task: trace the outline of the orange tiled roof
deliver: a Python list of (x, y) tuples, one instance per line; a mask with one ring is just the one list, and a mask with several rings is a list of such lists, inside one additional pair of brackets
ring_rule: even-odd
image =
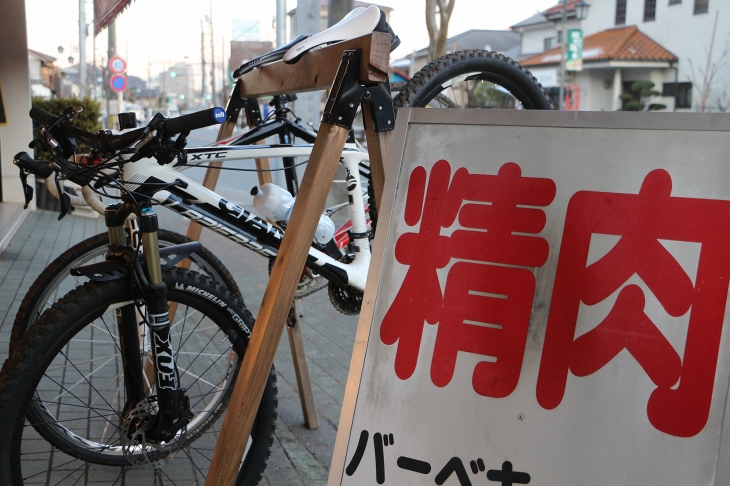
[[(655, 61), (676, 62), (678, 58), (653, 40), (639, 31), (636, 26), (630, 26), (602, 31), (585, 38), (583, 44), (583, 63), (605, 61)], [(561, 56), (561, 48), (559, 47), (520, 60), (520, 64), (524, 66), (535, 66), (559, 64)]]
[[(562, 13), (563, 4), (561, 2), (556, 5), (542, 12), (544, 16), (549, 16), (555, 14)], [(567, 0), (566, 9), (567, 12), (574, 12), (576, 4), (577, 4), (582, 0)]]

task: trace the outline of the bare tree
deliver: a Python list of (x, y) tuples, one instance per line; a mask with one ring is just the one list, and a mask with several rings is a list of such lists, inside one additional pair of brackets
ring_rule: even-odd
[(706, 111), (709, 97), (713, 87), (713, 82), (716, 76), (726, 65), (727, 58), (730, 51), (730, 37), (726, 41), (722, 49), (714, 62), (712, 58), (716, 32), (719, 10), (716, 15), (709, 48), (707, 55), (707, 61), (705, 69), (697, 68), (700, 78), (700, 83), (695, 78), (695, 68), (691, 59), (688, 60), (691, 70), (691, 78), (693, 87), (697, 90), (700, 97), (700, 101), (698, 111), (702, 112)]
[(429, 60), (433, 60), (444, 55), (446, 42), (448, 35), (448, 26), (456, 0), (426, 0), (426, 22), (429, 38)]
[(338, 22), (353, 9), (353, 0), (329, 0), (328, 15), (328, 26), (332, 26)]

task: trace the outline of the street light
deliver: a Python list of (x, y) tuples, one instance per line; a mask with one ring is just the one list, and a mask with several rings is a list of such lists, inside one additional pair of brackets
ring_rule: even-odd
[[(565, 105), (565, 87), (566, 69), (565, 65), (567, 44), (566, 21), (567, 22), (567, 0), (562, 0), (563, 5), (562, 10), (561, 29), (562, 33), (561, 52), (561, 78), (559, 98), (559, 108), (564, 111)], [(590, 5), (583, 0), (582, 0), (574, 6), (577, 20), (581, 21), (586, 19)]]
[(582, 0), (575, 6), (576, 12), (576, 16), (577, 20), (585, 20), (587, 17), (590, 4), (586, 3), (586, 2)]

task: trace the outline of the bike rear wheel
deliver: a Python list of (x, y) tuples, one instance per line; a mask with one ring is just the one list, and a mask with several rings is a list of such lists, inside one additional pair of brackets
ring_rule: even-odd
[[(479, 50), (466, 50), (448, 54), (423, 67), (405, 84), (398, 83), (399, 92), (393, 99), (394, 110), (406, 107), (427, 108), (523, 109), (533, 109), (548, 110), (552, 109), (552, 103), (539, 83), (530, 72), (511, 59), (495, 52)], [(373, 232), (377, 226), (377, 209), (372, 185), (368, 179), (368, 194), (370, 205), (370, 216)]]
[(404, 107), (501, 109), (552, 109), (552, 104), (541, 86), (530, 72), (511, 59), (495, 52), (479, 50), (466, 50), (448, 54), (426, 65), (409, 80), (394, 99), (394, 107), (398, 109)]
[[(85, 484), (178, 484), (179, 480), (204, 482), (222, 421), (250, 334), (254, 319), (228, 292), (205, 277), (187, 270), (178, 269), (165, 276), (169, 302), (178, 302), (176, 314), (171, 316), (171, 338), (181, 386), (186, 387), (195, 416), (187, 428), (168, 443), (154, 444), (130, 443), (123, 439), (130, 421), (122, 422), (121, 411), (126, 399), (115, 312), (120, 306), (139, 302), (125, 280), (87, 283), (68, 294), (45, 313), (17, 343), (0, 376), (0, 484)], [(271, 448), (277, 412), (275, 375), (271, 371), (237, 484), (256, 484), (261, 477)], [(138, 411), (136, 419), (155, 413), (155, 403), (150, 401), (148, 408)], [(155, 382), (149, 384), (154, 395)]]

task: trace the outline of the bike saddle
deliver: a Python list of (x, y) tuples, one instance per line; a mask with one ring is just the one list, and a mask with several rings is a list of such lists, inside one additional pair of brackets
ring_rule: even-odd
[(391, 34), (391, 52), (400, 44), (400, 39), (395, 35), (385, 20), (385, 15), (375, 4), (366, 8), (360, 7), (353, 10), (339, 22), (333, 26), (298, 43), (288, 50), (283, 58), (284, 62), (290, 64), (296, 63), (307, 51), (324, 44), (328, 44), (357, 38), (375, 31), (387, 32)]
[(310, 37), (305, 35), (300, 35), (287, 44), (244, 63), (233, 73), (233, 77), (237, 78), (261, 65), (268, 64), (282, 59), (287, 51), (292, 47)]

